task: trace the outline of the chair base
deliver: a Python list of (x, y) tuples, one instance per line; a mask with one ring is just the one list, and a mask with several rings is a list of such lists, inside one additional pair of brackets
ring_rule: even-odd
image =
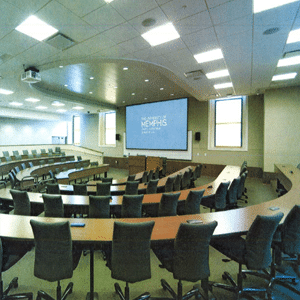
[[(127, 282), (126, 284), (125, 291), (125, 295), (124, 295), (120, 286), (118, 283), (115, 283), (115, 290), (116, 292), (119, 296), (121, 300), (130, 300), (129, 295), (129, 287)], [(132, 300), (141, 300), (150, 299), (150, 294), (147, 292), (146, 292), (135, 298)]]
[[(73, 289), (73, 282), (69, 283), (64, 292), (62, 296), (60, 284), (58, 282), (57, 290), (56, 288), (57, 296), (56, 300), (65, 300), (68, 295), (72, 293)], [(50, 300), (54, 300), (56, 299), (50, 296), (50, 295), (45, 292), (41, 290), (38, 292), (36, 300), (42, 300), (40, 299)]]
[(6, 289), (3, 292), (3, 282), (1, 279), (0, 286), (0, 300), (11, 300), (24, 299), (33, 300), (33, 293), (22, 293), (10, 295), (8, 295), (11, 289), (19, 287), (18, 286), (18, 278), (16, 277), (12, 279), (12, 280)]

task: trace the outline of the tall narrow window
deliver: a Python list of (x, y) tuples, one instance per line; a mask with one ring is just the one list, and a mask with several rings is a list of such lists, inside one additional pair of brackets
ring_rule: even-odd
[(74, 116), (73, 119), (73, 124), (74, 132), (73, 130), (74, 138), (74, 145), (80, 145), (80, 116)]
[(99, 113), (99, 145), (102, 146), (116, 146), (116, 113), (115, 111), (111, 111), (109, 112)]
[(248, 134), (247, 101), (246, 103), (247, 97), (239, 97), (211, 100), (209, 108), (209, 141), (208, 148), (211, 150), (224, 150), (247, 151), (248, 145)]

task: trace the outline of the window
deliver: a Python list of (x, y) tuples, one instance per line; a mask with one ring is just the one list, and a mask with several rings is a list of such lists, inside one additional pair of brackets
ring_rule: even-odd
[(73, 119), (73, 133), (74, 139), (73, 137), (74, 145), (80, 145), (80, 116), (74, 116)]
[(100, 139), (99, 137), (100, 145), (111, 146), (115, 146), (116, 144), (116, 112), (114, 111), (109, 111), (111, 112), (101, 113), (99, 115), (99, 131)]
[(211, 100), (209, 107), (209, 139), (208, 150), (224, 150), (247, 151), (248, 147), (248, 123), (247, 102), (247, 98), (241, 96), (239, 97)]

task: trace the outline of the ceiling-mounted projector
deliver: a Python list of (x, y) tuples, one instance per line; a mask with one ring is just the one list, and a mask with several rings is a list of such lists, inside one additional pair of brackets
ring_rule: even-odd
[(30, 83), (36, 83), (41, 81), (41, 77), (39, 73), (39, 70), (34, 67), (30, 67), (24, 70), (26, 71), (21, 75), (21, 79), (23, 82)]

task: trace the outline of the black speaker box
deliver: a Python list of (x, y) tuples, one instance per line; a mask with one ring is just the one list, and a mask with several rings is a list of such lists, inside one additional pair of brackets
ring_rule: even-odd
[(200, 132), (196, 132), (195, 135), (195, 139), (196, 141), (200, 141), (201, 140), (201, 136)]
[(120, 134), (116, 134), (116, 140), (119, 141), (120, 141)]

